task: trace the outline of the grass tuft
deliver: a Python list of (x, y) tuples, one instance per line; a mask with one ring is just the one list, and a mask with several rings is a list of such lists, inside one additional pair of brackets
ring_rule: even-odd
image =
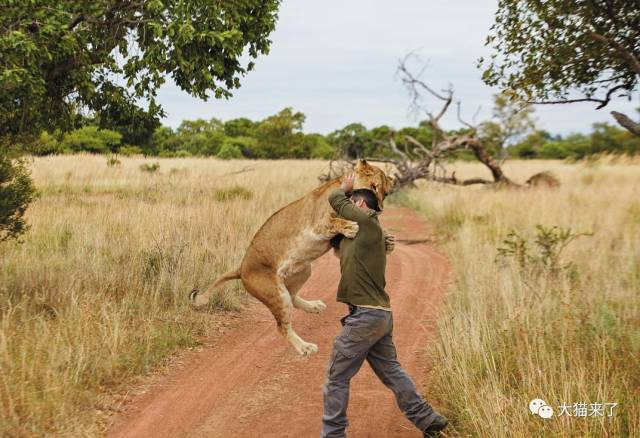
[(248, 189), (244, 187), (238, 185), (226, 188), (215, 189), (214, 196), (216, 200), (221, 202), (233, 200), (237, 199), (244, 200), (248, 200), (253, 197), (253, 193)]

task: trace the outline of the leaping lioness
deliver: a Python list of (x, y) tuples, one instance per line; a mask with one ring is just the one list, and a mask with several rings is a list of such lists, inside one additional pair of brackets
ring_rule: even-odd
[[(327, 307), (321, 300), (307, 301), (298, 296), (298, 292), (311, 274), (311, 262), (330, 250), (330, 240), (339, 233), (352, 239), (358, 231), (358, 223), (337, 217), (328, 201), (328, 194), (341, 183), (337, 178), (326, 183), (299, 199), (275, 212), (256, 233), (247, 249), (239, 269), (223, 274), (203, 294), (195, 290), (190, 293), (190, 298), (195, 306), (202, 306), (207, 304), (216, 287), (231, 279), (241, 279), (247, 291), (270, 309), (277, 323), (278, 330), (302, 356), (317, 352), (317, 345), (303, 341), (294, 331), (291, 324), (292, 307), (318, 314)], [(384, 198), (393, 184), (393, 179), (385, 175), (382, 170), (361, 159), (354, 169), (355, 174), (354, 189), (366, 188), (375, 192), (381, 209)]]

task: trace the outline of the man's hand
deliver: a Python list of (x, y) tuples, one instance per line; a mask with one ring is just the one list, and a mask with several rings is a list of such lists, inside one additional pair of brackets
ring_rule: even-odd
[(348, 173), (343, 179), (341, 183), (340, 188), (343, 192), (348, 193), (352, 192), (353, 190), (355, 175), (354, 173)]
[(383, 230), (385, 241), (385, 249), (386, 253), (388, 253), (392, 252), (395, 246), (395, 237), (389, 233), (385, 230)]

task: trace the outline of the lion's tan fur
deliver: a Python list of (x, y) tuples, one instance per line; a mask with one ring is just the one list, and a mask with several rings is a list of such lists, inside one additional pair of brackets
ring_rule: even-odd
[[(326, 183), (274, 213), (256, 233), (249, 246), (238, 270), (227, 273), (218, 279), (203, 293), (192, 296), (196, 305), (206, 304), (217, 286), (230, 279), (240, 278), (248, 292), (267, 306), (275, 317), (279, 332), (288, 339), (300, 354), (307, 355), (317, 351), (317, 347), (300, 339), (291, 326), (291, 316), (292, 306), (308, 312), (321, 312), (326, 306), (320, 301), (307, 301), (298, 296), (298, 292), (311, 274), (311, 263), (330, 249), (330, 239), (339, 233), (349, 237), (354, 237), (358, 229), (357, 223), (337, 217), (328, 203), (329, 193), (341, 184), (338, 178)], [(373, 190), (376, 194), (382, 207), (383, 200), (393, 181), (377, 168), (361, 160), (356, 166), (354, 188), (365, 188)]]

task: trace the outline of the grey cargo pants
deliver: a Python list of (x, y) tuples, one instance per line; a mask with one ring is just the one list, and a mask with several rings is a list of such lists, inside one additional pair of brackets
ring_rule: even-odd
[(323, 392), (324, 406), (322, 438), (345, 438), (345, 430), (348, 425), (346, 414), (349, 396), (350, 379), (355, 376), (366, 359), (381, 382), (394, 392), (398, 406), (407, 418), (422, 432), (433, 422), (437, 414), (432, 408), (417, 392), (415, 385), (397, 360), (396, 349), (392, 340), (393, 320), (391, 312), (382, 310), (353, 306), (349, 305), (350, 313), (342, 319), (343, 329), (335, 340)]

